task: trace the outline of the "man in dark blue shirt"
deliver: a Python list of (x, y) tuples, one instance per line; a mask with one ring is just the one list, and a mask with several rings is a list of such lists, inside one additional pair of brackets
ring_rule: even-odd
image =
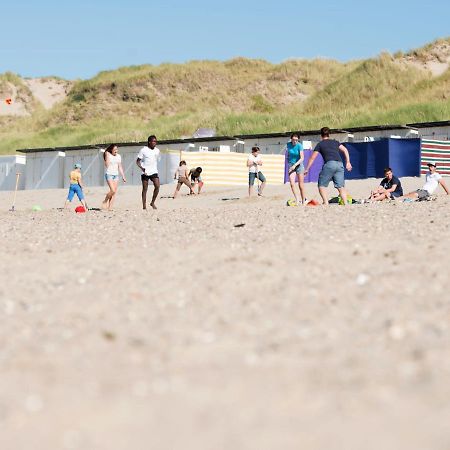
[(387, 199), (394, 199), (403, 196), (403, 190), (401, 184), (400, 179), (393, 175), (392, 169), (388, 167), (384, 169), (385, 178), (381, 180), (379, 188), (375, 191), (371, 192), (370, 200), (381, 201)]
[[(346, 169), (351, 172), (352, 168), (348, 151), (345, 146), (341, 144), (337, 141), (329, 138), (330, 130), (327, 126), (321, 129), (321, 136), (322, 140), (315, 148), (308, 162), (305, 172), (305, 176), (314, 162), (319, 152), (325, 161), (319, 176), (318, 183), (318, 188), (324, 205), (328, 205), (328, 201), (327, 188), (331, 180), (333, 180), (334, 186), (338, 191), (342, 199), (347, 199), (347, 193), (345, 189), (344, 168), (340, 154), (341, 151), (344, 154), (346, 163)], [(346, 200), (342, 204), (347, 205)]]

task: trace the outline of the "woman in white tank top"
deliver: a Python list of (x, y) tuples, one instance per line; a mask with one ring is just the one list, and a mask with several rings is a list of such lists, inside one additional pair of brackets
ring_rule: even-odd
[(104, 153), (105, 179), (109, 187), (110, 191), (106, 195), (104, 200), (102, 204), (103, 209), (111, 210), (115, 196), (117, 192), (119, 179), (119, 174), (120, 174), (124, 183), (126, 182), (121, 161), (121, 157), (118, 153), (118, 148), (116, 144), (112, 144), (107, 147)]

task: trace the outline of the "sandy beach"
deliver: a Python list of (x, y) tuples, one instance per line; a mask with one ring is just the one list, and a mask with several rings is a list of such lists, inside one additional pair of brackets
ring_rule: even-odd
[[(286, 207), (286, 199), (293, 197), (288, 186), (267, 187), (264, 198), (246, 198), (246, 187), (207, 187), (200, 197), (163, 198), (158, 201), (158, 211), (141, 211), (139, 186), (120, 186), (114, 212), (94, 211), (82, 215), (56, 209), (64, 204), (66, 190), (18, 191), (15, 212), (9, 212), (13, 192), (0, 192), (2, 251), (0, 278), (0, 450), (128, 450), (167, 449), (200, 450), (321, 449), (445, 450), (450, 448), (450, 232), (450, 198), (440, 189), (437, 201), (354, 205), (350, 207)], [(366, 196), (377, 180), (350, 181), (346, 185), (354, 198)], [(87, 188), (88, 206), (99, 207), (106, 188)], [(402, 179), (405, 192), (422, 186), (419, 178)], [(307, 197), (319, 199), (315, 184), (307, 185)], [(174, 186), (162, 186), (161, 196), (172, 195)], [(32, 211), (33, 204), (42, 207), (42, 211)]]

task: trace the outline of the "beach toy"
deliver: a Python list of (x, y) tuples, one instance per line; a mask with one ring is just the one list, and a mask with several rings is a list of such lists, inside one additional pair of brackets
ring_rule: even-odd
[(34, 205), (32, 208), (33, 211), (42, 211), (42, 208), (38, 205)]
[(313, 199), (311, 199), (307, 204), (306, 206), (318, 206), (319, 204), (319, 202), (317, 200)]
[(75, 208), (75, 212), (78, 213), (85, 213), (86, 211), (86, 209), (82, 206), (78, 206)]
[(287, 199), (286, 205), (289, 206), (298, 206), (295, 200), (296, 199), (289, 199), (288, 201)]

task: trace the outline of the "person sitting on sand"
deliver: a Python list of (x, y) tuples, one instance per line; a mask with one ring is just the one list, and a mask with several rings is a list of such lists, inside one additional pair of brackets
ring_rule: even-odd
[(247, 161), (247, 165), (249, 170), (249, 184), (248, 193), (249, 197), (252, 195), (254, 183), (256, 178), (261, 181), (261, 185), (259, 187), (258, 191), (258, 195), (261, 196), (264, 189), (266, 183), (266, 179), (262, 172), (258, 168), (263, 164), (261, 156), (259, 154), (260, 149), (256, 146), (252, 147), (252, 152), (249, 156)]
[(189, 181), (187, 168), (186, 163), (187, 162), (183, 160), (179, 162), (179, 166), (176, 171), (174, 176), (175, 177), (173, 178), (178, 180), (177, 184), (176, 189), (173, 196), (174, 200), (176, 198), (180, 190), (182, 185), (185, 184), (190, 190), (190, 194), (194, 194), (191, 184)]
[(190, 177), (191, 181), (192, 188), (194, 189), (196, 185), (198, 186), (197, 190), (198, 188), (197, 194), (199, 195), (204, 184), (201, 177), (202, 169), (201, 167), (197, 167), (196, 169), (191, 169), (189, 172), (188, 176)]
[(110, 144), (106, 149), (104, 153), (105, 179), (107, 183), (110, 190), (106, 195), (104, 200), (102, 203), (102, 208), (111, 210), (113, 205), (114, 200), (117, 192), (119, 180), (119, 172), (121, 176), (124, 183), (126, 183), (125, 176), (123, 170), (121, 157), (118, 153), (118, 148), (116, 144)]
[(424, 200), (429, 199), (434, 192), (435, 192), (439, 185), (443, 188), (447, 195), (450, 195), (450, 190), (446, 185), (443, 179), (442, 175), (437, 172), (437, 168), (435, 163), (427, 163), (429, 171), (426, 175), (425, 179), (425, 183), (422, 188), (418, 189), (403, 196), (398, 199), (403, 199)]
[[(348, 171), (352, 170), (349, 153), (346, 147), (335, 140), (329, 138), (330, 130), (327, 126), (321, 129), (321, 142), (318, 143), (309, 159), (308, 164), (304, 172), (305, 177), (314, 162), (318, 154), (320, 153), (324, 161), (318, 180), (318, 189), (323, 201), (323, 205), (328, 205), (328, 201), (327, 188), (331, 180), (333, 180), (334, 186), (338, 191), (341, 199), (347, 199), (347, 193), (345, 189), (345, 185), (344, 166), (341, 158), (339, 152), (344, 154), (346, 163), (345, 166)], [(343, 206), (347, 206), (346, 201)]]
[(372, 191), (369, 200), (378, 201), (382, 201), (386, 199), (393, 199), (403, 196), (403, 191), (400, 179), (394, 175), (392, 169), (388, 167), (384, 169), (384, 173), (385, 177), (381, 180), (380, 185), (375, 191)]
[(76, 194), (79, 200), (83, 206), (86, 210), (88, 209), (84, 198), (83, 187), (81, 179), (82, 178), (81, 171), (81, 164), (77, 163), (74, 166), (74, 170), (71, 171), (69, 175), (70, 183), (68, 195), (63, 208), (67, 208), (69, 202), (72, 202), (74, 195)]

